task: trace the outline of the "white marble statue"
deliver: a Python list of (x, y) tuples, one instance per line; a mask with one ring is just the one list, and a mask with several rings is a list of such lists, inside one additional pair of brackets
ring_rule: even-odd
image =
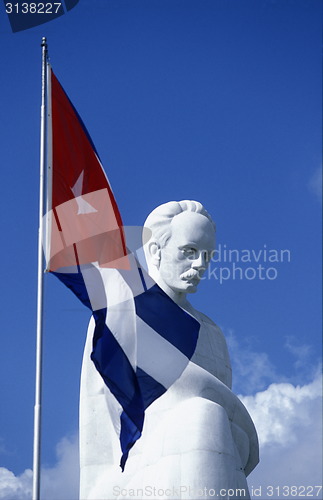
[(111, 395), (90, 359), (94, 321), (90, 322), (82, 369), (80, 408), (80, 449), (81, 471), (80, 500), (116, 500), (132, 498), (178, 499), (231, 498), (249, 498), (246, 477), (258, 463), (258, 439), (252, 420), (244, 406), (231, 390), (231, 367), (225, 339), (219, 327), (209, 318), (193, 308), (187, 299), (187, 294), (195, 292), (203, 273), (208, 265), (215, 247), (215, 226), (209, 215), (199, 202), (187, 201), (170, 202), (157, 207), (148, 217), (144, 225), (151, 230), (151, 237), (144, 249), (150, 275), (160, 287), (182, 308), (191, 314), (201, 324), (195, 352), (180, 377), (161, 397), (152, 403), (146, 411), (143, 433), (130, 452), (124, 473), (119, 467), (120, 455), (120, 446), (109, 409)]

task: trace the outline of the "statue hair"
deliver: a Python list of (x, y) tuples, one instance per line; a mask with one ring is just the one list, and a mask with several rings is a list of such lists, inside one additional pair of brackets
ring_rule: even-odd
[(208, 218), (208, 219), (212, 224), (215, 231), (215, 224), (210, 215), (200, 202), (189, 200), (183, 200), (178, 202), (174, 201), (165, 203), (155, 208), (148, 216), (143, 226), (151, 231), (151, 236), (150, 241), (153, 240), (158, 242), (161, 248), (164, 247), (171, 236), (171, 223), (174, 217), (186, 211), (198, 213)]

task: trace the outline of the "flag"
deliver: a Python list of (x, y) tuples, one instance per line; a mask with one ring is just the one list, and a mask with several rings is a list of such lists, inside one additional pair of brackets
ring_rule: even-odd
[[(78, 276), (86, 293), (85, 305), (90, 305), (95, 321), (93, 337), (93, 347), (91, 358), (107, 386), (115, 398), (111, 420), (119, 437), (122, 453), (120, 464), (123, 471), (130, 450), (142, 434), (146, 409), (170, 387), (181, 375), (188, 364), (195, 350), (200, 327), (199, 322), (175, 303), (140, 267), (134, 255), (129, 254), (130, 270), (102, 268), (95, 264), (82, 267)], [(119, 418), (119, 422), (113, 419), (116, 414)], [(62, 275), (58, 272), (57, 276), (62, 280)]]
[(45, 219), (46, 227), (45, 231), (46, 237), (45, 253), (48, 271), (53, 271), (64, 267), (90, 263), (97, 260), (101, 266), (118, 266), (127, 267), (126, 249), (121, 217), (110, 185), (92, 141), (81, 119), (54, 74), (50, 66), (48, 66), (48, 102), (47, 107), (49, 118), (47, 123), (48, 139), (47, 151), (48, 155), (48, 184), (47, 211)]
[(165, 392), (181, 375), (195, 351), (200, 325), (197, 320), (177, 305), (142, 269), (135, 256), (127, 250), (121, 217), (110, 185), (93, 144), (79, 116), (49, 66), (48, 83), (48, 193), (47, 212), (44, 218), (46, 226), (46, 239), (44, 245), (47, 269), (66, 285), (92, 312), (95, 322), (91, 359), (113, 396), (118, 409), (119, 421), (116, 426), (122, 452), (120, 464), (123, 470), (130, 450), (143, 432), (145, 409)]

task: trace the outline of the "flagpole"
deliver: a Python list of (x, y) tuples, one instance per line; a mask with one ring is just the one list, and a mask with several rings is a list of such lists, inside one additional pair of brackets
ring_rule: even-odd
[(43, 241), (43, 221), (45, 201), (44, 199), (45, 187), (46, 149), (46, 98), (47, 76), (46, 66), (47, 58), (47, 42), (44, 36), (41, 43), (42, 51), (42, 79), (41, 102), (40, 152), (40, 174), (39, 197), (39, 219), (38, 242), (38, 274), (37, 297), (37, 319), (36, 342), (36, 363), (35, 386), (34, 425), (33, 465), (33, 493), (32, 500), (40, 500), (40, 468), (41, 446), (41, 413), (42, 391), (42, 355), (43, 305), (44, 285), (43, 280), (44, 276), (43, 255), (42, 243)]

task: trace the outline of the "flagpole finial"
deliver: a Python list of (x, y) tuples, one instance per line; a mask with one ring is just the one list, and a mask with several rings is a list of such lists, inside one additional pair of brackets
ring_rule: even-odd
[(47, 47), (47, 39), (46, 37), (42, 37), (42, 40), (41, 47)]

